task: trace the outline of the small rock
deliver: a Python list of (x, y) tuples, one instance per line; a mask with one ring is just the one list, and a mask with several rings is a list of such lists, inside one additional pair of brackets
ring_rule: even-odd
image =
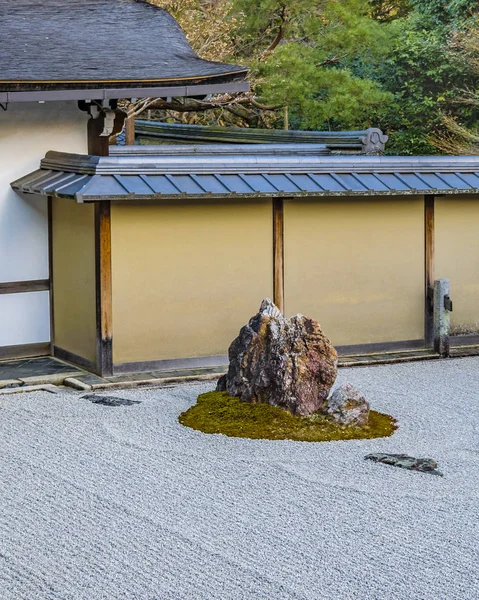
[(437, 470), (437, 462), (429, 458), (415, 458), (405, 454), (395, 454), (373, 453), (365, 456), (365, 459), (390, 465), (405, 469), (418, 471), (440, 476), (444, 476), (441, 472)]
[(226, 391), (229, 395), (237, 397), (246, 402), (271, 404), (285, 409), (296, 415), (310, 415), (321, 409), (336, 378), (337, 372), (337, 352), (322, 331), (318, 322), (299, 314), (286, 319), (270, 299), (264, 299), (259, 311), (242, 329), (229, 348), (229, 368), (227, 374), (221, 377), (217, 385), (217, 391)]
[(107, 406), (113, 407), (122, 406), (128, 406), (141, 403), (140, 401), (136, 401), (128, 399), (120, 398), (112, 396), (105, 396), (93, 394), (88, 394), (81, 397), (89, 400), (95, 404), (101, 404)]
[(323, 411), (339, 423), (347, 425), (365, 426), (368, 422), (370, 409), (369, 404), (361, 393), (349, 383), (336, 388), (326, 402)]

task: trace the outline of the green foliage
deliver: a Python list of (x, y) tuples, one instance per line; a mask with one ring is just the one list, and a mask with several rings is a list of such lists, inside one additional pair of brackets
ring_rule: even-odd
[(412, 7), (419, 13), (438, 24), (444, 24), (447, 28), (459, 26), (462, 23), (472, 17), (477, 10), (477, 0), (410, 0)]
[(290, 106), (291, 119), (299, 124), (299, 129), (353, 129), (367, 122), (372, 112), (382, 104), (390, 101), (393, 96), (381, 90), (379, 85), (370, 80), (357, 77), (348, 69), (336, 67), (322, 67), (316, 65), (317, 53), (314, 49), (301, 47), (293, 44), (284, 44), (268, 62), (259, 68), (260, 75), (266, 83), (258, 86), (259, 94), (269, 103)]
[[(407, 19), (402, 19), (391, 25), (391, 31), (395, 30), (394, 43), (391, 53), (372, 77), (386, 89), (394, 94), (394, 102), (380, 117), (377, 124), (391, 133), (388, 152), (396, 154), (433, 154), (438, 150), (428, 141), (443, 129), (443, 115), (453, 115), (467, 122), (474, 119), (474, 115), (470, 108), (456, 103), (462, 89), (474, 84), (475, 78), (470, 65), (450, 49), (450, 37), (453, 30), (432, 19), (432, 13), (426, 14), (417, 10)], [(415, 2), (416, 5), (422, 4), (424, 11), (430, 2)]]
[[(290, 1), (282, 3), (277, 0), (261, 0), (255, 11), (250, 11), (240, 35), (244, 41), (245, 56), (249, 56), (253, 78), (256, 82), (255, 91), (264, 103), (290, 107), (290, 121), (301, 129), (340, 129), (361, 127), (368, 122), (369, 116), (382, 105), (392, 101), (392, 95), (381, 89), (380, 84), (353, 72), (350, 64), (358, 55), (378, 60), (385, 56), (390, 43), (386, 32), (382, 26), (369, 16), (370, 6), (368, 0), (354, 0), (313, 2), (309, 0)], [(249, 0), (238, 0), (236, 6), (240, 10), (245, 10)], [(262, 44), (262, 51), (258, 53), (258, 42), (267, 39), (269, 45)], [(280, 36), (280, 42), (275, 46)]]
[(284, 409), (266, 404), (251, 404), (229, 396), (224, 392), (209, 392), (199, 396), (197, 404), (179, 416), (179, 422), (187, 427), (207, 433), (219, 433), (232, 437), (258, 439), (306, 441), (313, 442), (355, 439), (367, 439), (391, 436), (397, 427), (395, 419), (387, 415), (371, 411), (368, 425), (361, 427), (340, 425), (323, 415), (318, 414), (307, 417), (294, 416)]
[(475, 18), (479, 23), (479, 3), (475, 0), (288, 0), (147, 0), (173, 11), (184, 28), (192, 45), (205, 58), (243, 64), (251, 68), (250, 80), (256, 103), (226, 106), (215, 116), (192, 121), (255, 127), (283, 127), (283, 107), (288, 106), (290, 128), (324, 130), (361, 129), (371, 126), (379, 126), (391, 136), (387, 152), (397, 154), (429, 154), (440, 151), (430, 141), (443, 137), (445, 119), (456, 120), (464, 126), (476, 130), (479, 119), (477, 103), (463, 102), (460, 97), (473, 93), (477, 96), (477, 61), (469, 51), (457, 52), (454, 47), (460, 31), (474, 30)]

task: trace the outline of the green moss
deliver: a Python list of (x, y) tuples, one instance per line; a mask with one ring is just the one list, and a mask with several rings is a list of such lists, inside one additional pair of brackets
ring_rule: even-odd
[(278, 440), (284, 439), (313, 442), (355, 439), (366, 439), (390, 436), (397, 428), (395, 419), (388, 415), (371, 411), (368, 425), (364, 427), (344, 426), (336, 423), (325, 416), (317, 414), (309, 417), (294, 416), (284, 409), (266, 404), (251, 404), (230, 396), (226, 393), (212, 391), (199, 396), (196, 404), (178, 417), (182, 425), (207, 433), (219, 433), (232, 437)]

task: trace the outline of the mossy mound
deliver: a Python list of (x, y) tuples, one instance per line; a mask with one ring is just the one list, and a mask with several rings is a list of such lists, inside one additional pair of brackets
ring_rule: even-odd
[(255, 439), (307, 441), (312, 442), (357, 439), (366, 439), (390, 436), (397, 429), (396, 420), (388, 415), (371, 410), (368, 425), (364, 427), (346, 426), (338, 424), (325, 416), (317, 414), (309, 417), (294, 416), (284, 409), (266, 404), (251, 404), (230, 396), (224, 392), (212, 391), (199, 396), (196, 405), (179, 415), (179, 422), (183, 425), (209, 434), (220, 433), (232, 437)]

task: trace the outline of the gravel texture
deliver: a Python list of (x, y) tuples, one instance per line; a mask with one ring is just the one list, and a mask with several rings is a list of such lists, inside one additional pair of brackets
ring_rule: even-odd
[[(479, 357), (340, 370), (338, 383), (350, 382), (362, 391), (374, 409), (392, 414), (398, 419), (400, 428), (391, 438), (325, 443), (244, 440), (188, 430), (177, 423), (178, 414), (194, 403), (198, 394), (212, 388), (212, 383), (164, 389), (115, 391), (115, 396), (137, 400), (141, 404), (114, 407), (95, 404), (70, 390), (57, 395), (41, 392), (0, 397), (0, 487), (0, 599), (5, 600), (250, 600), (318, 600), (478, 600), (479, 592), (477, 553), (479, 542)], [(437, 459), (444, 479), (363, 460), (369, 452), (405, 453)]]

